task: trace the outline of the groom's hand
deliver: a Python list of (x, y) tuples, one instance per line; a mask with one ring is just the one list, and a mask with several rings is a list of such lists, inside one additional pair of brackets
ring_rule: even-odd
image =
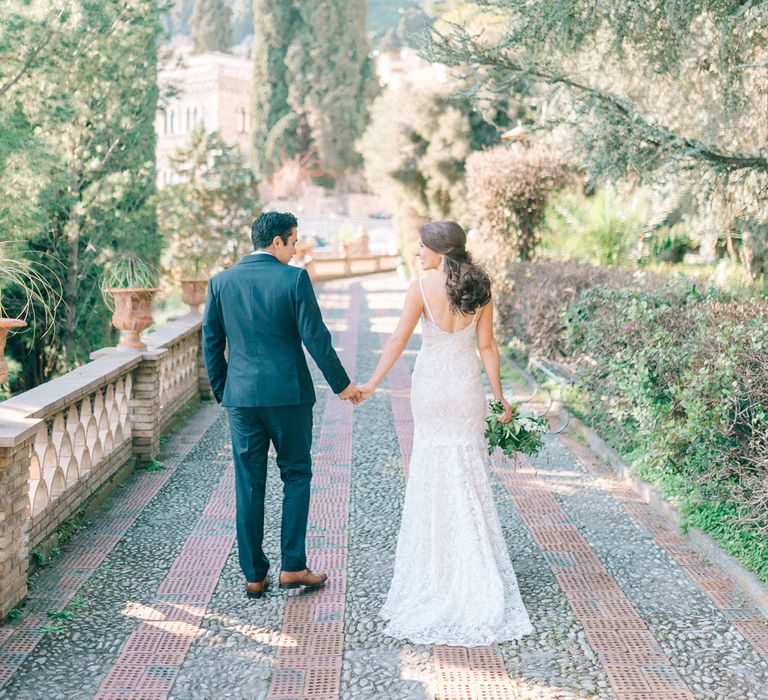
[(358, 404), (362, 400), (362, 396), (360, 391), (356, 384), (350, 382), (350, 385), (340, 393), (338, 395), (340, 399), (345, 400), (351, 400), (354, 405)]

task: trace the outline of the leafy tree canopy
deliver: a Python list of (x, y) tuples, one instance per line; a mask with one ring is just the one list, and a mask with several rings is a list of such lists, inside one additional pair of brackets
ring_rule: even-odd
[[(62, 283), (66, 303), (56, 310), (56, 334), (42, 338), (30, 333), (16, 335), (9, 343), (10, 352), (23, 364), (22, 386), (32, 386), (86, 358), (91, 350), (111, 340), (108, 311), (99, 305), (98, 277), (105, 262), (112, 254), (136, 252), (154, 262), (161, 251), (151, 199), (155, 187), (154, 124), (158, 98), (156, 73), (160, 10), (154, 0), (67, 0), (28, 2), (16, 1), (0, 4), (0, 125), (0, 194), (0, 228), (17, 240), (23, 240), (30, 253)], [(3, 298), (7, 307), (13, 307), (13, 289)]]
[(722, 174), (745, 172), (768, 173), (768, 160), (760, 149), (760, 134), (766, 131), (764, 110), (765, 86), (760, 84), (767, 67), (764, 46), (768, 31), (768, 3), (744, 3), (737, 0), (711, 0), (681, 3), (674, 0), (607, 1), (559, 0), (545, 2), (498, 0), (472, 3), (503, 23), (503, 31), (495, 31), (490, 38), (458, 25), (433, 27), (431, 51), (453, 65), (473, 68), (493, 89), (502, 90), (520, 76), (547, 87), (545, 120), (568, 121), (582, 137), (594, 174), (623, 174), (629, 170), (648, 171), (662, 167), (691, 168)]
[(193, 12), (190, 18), (194, 50), (198, 53), (209, 51), (226, 51), (233, 45), (232, 10), (223, 0), (196, 0)]
[(475, 12), (473, 21), (435, 23), (427, 52), (474, 77), (477, 85), (504, 95), (514, 81), (525, 80), (539, 93), (538, 126), (545, 130), (565, 129), (562, 141), (594, 181), (627, 177), (676, 182), (701, 194), (702, 206), (722, 210), (720, 217), (724, 234), (738, 236), (747, 246), (741, 258), (758, 272), (767, 260), (759, 240), (765, 228), (765, 208), (760, 206), (768, 184), (768, 160), (764, 148), (768, 133), (765, 104), (768, 97), (766, 42), (768, 38), (768, 2), (746, 3), (736, 0), (703, 0), (682, 3), (675, 0), (553, 0), (544, 4), (531, 0), (485, 0), (463, 4)]

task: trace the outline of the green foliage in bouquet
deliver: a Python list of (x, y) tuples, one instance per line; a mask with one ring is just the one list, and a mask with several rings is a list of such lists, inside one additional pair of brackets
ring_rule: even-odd
[(488, 443), (489, 454), (499, 447), (507, 458), (514, 458), (519, 452), (528, 456), (534, 456), (543, 448), (542, 436), (547, 427), (544, 420), (532, 413), (522, 411), (519, 405), (515, 406), (511, 420), (506, 423), (502, 423), (499, 417), (504, 411), (503, 403), (497, 400), (493, 400), (488, 403), (491, 415), (486, 418), (486, 424), (485, 437)]

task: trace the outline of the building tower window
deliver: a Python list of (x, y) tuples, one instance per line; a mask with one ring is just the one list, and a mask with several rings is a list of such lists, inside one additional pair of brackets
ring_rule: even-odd
[(247, 120), (246, 109), (242, 106), (239, 111), (240, 115), (240, 133), (246, 133), (247, 129)]

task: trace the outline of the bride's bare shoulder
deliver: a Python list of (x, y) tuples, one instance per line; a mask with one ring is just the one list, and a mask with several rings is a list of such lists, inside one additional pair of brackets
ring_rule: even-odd
[(425, 277), (423, 283), (425, 291), (429, 293), (432, 296), (436, 296), (442, 294), (447, 295), (444, 279), (437, 275), (433, 275), (428, 277)]

